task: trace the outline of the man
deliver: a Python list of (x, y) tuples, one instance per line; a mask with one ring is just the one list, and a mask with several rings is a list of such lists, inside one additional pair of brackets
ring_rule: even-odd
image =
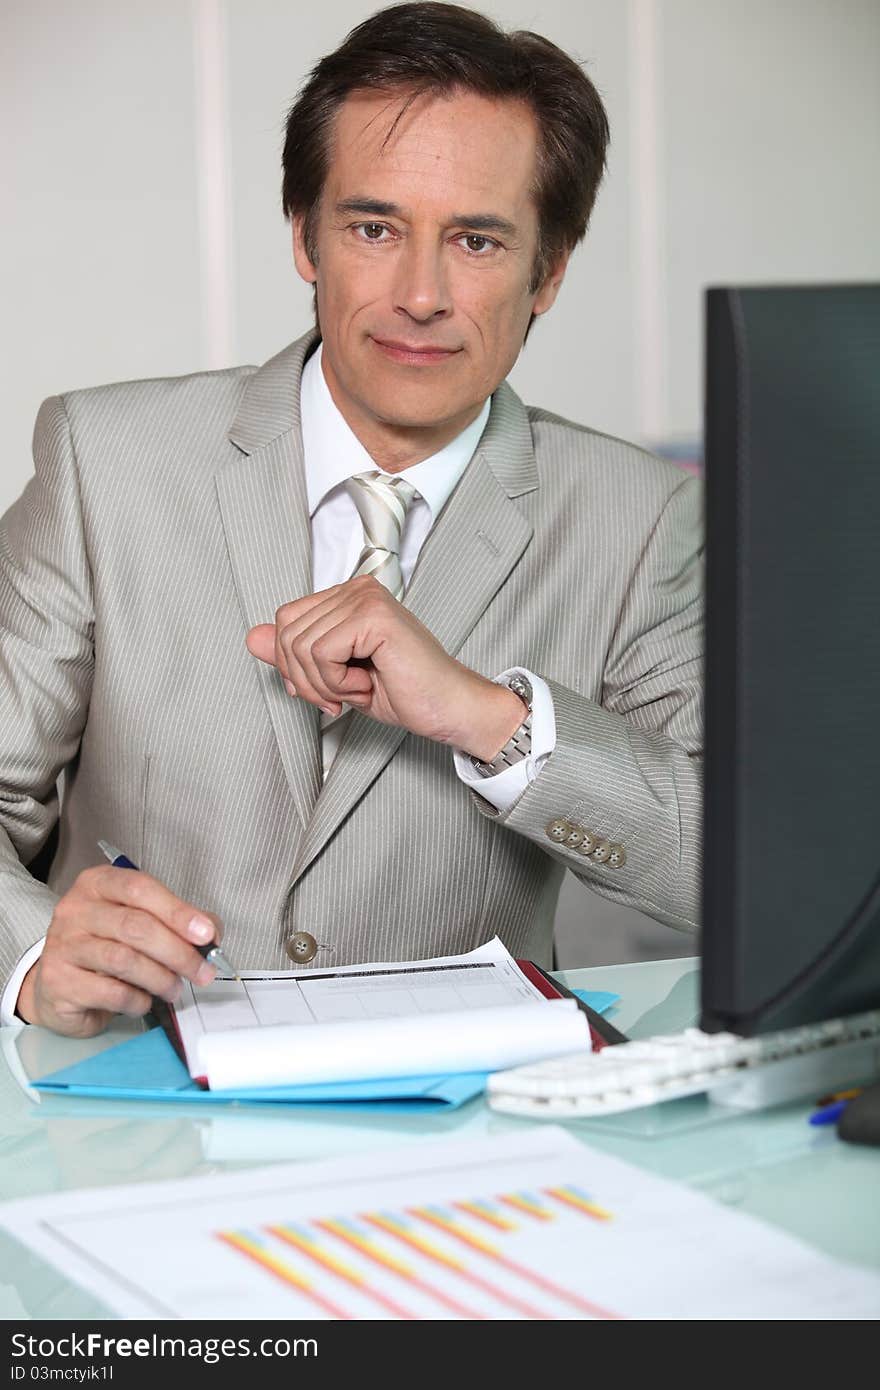
[[(289, 115), (283, 192), (298, 273), (315, 287), (318, 328), (263, 366), (81, 391), (44, 403), (35, 434), (36, 475), (0, 533), (0, 861), (5, 960), (4, 1014), (81, 1035), (178, 993), (181, 976), (206, 984), (214, 972), (194, 947), (225, 927), (224, 946), (240, 968), (335, 964), (464, 952), (497, 933), (512, 952), (549, 962), (555, 902), (566, 867), (597, 892), (686, 929), (695, 926), (699, 861), (700, 646), (699, 503), (696, 482), (634, 448), (523, 405), (504, 381), (534, 320), (551, 307), (587, 222), (604, 165), (607, 125), (599, 96), (576, 63), (534, 34), (506, 36), (480, 15), (450, 5), (404, 4), (373, 15), (316, 68)], [(27, 872), (57, 819), (56, 780), (66, 772), (59, 841), (45, 884)], [(100, 864), (99, 836), (119, 844), (141, 871)]]

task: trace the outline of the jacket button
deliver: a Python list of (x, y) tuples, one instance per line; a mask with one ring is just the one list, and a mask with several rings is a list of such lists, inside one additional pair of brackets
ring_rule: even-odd
[(286, 953), (290, 960), (297, 964), (307, 963), (314, 959), (318, 949), (318, 944), (314, 936), (307, 932), (297, 932), (286, 941), (285, 946)]
[(564, 843), (566, 847), (571, 850), (577, 850), (583, 841), (585, 832), (580, 826), (573, 826), (565, 839)]
[(609, 845), (610, 851), (608, 862), (609, 867), (614, 868), (620, 868), (624, 866), (626, 862), (626, 853), (623, 845), (613, 842)]
[(591, 855), (596, 846), (599, 841), (599, 837), (593, 831), (585, 830), (583, 834), (583, 838), (578, 848), (579, 853), (586, 856)]
[(607, 839), (601, 838), (596, 841), (595, 846), (590, 855), (591, 859), (595, 862), (600, 863), (605, 863), (610, 859), (611, 853), (611, 847), (610, 843)]
[(563, 843), (573, 828), (569, 822), (564, 819), (558, 818), (551, 821), (545, 828), (547, 836), (556, 843)]

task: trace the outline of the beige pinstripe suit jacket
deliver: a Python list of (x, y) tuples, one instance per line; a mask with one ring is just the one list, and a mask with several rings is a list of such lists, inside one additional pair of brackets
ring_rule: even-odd
[[(4, 979), (24, 949), (45, 932), (55, 899), (86, 865), (101, 862), (95, 841), (107, 837), (183, 897), (222, 916), (231, 955), (243, 967), (285, 967), (284, 941), (302, 927), (336, 950), (318, 955), (315, 965), (436, 955), (468, 950), (497, 932), (512, 952), (549, 963), (554, 909), (566, 866), (598, 893), (686, 929), (696, 924), (699, 864), (701, 697), (700, 491), (697, 481), (634, 447), (525, 406), (505, 383), (497, 390), (481, 443), (423, 548), (404, 602), (451, 653), (487, 676), (519, 663), (545, 676), (554, 697), (558, 746), (541, 773), (508, 813), (500, 815), (457, 780), (449, 749), (357, 715), (322, 788), (316, 709), (286, 696), (277, 673), (247, 654), (244, 633), (310, 589), (310, 537), (301, 456), (298, 379), (314, 335), (307, 335), (261, 367), (106, 386), (47, 400), (36, 421), (34, 479), (0, 524), (0, 922)], [(549, 840), (546, 825), (560, 816), (625, 845), (625, 867), (595, 864)], [(56, 780), (66, 770), (58, 849), (46, 885), (25, 868), (44, 844), (58, 815)], [(583, 895), (583, 931), (590, 932), (590, 897)]]

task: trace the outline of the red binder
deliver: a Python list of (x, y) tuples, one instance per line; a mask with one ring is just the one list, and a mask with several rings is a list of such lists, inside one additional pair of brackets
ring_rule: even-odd
[(590, 1031), (593, 1051), (598, 1051), (607, 1046), (627, 1041), (626, 1036), (558, 980), (554, 978), (531, 960), (517, 959), (516, 964), (533, 985), (547, 998), (573, 997), (579, 1008), (586, 1014)]

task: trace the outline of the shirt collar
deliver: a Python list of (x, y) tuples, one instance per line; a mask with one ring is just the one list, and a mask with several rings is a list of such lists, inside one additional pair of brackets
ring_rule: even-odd
[[(357, 473), (378, 470), (375, 462), (350, 428), (333, 400), (321, 366), (322, 348), (321, 343), (305, 364), (301, 381), (301, 420), (307, 493), (310, 517), (329, 491)], [(439, 452), (397, 474), (414, 486), (430, 508), (432, 521), (436, 519), (471, 458), (489, 418), (491, 399), (487, 399), (476, 419)]]

